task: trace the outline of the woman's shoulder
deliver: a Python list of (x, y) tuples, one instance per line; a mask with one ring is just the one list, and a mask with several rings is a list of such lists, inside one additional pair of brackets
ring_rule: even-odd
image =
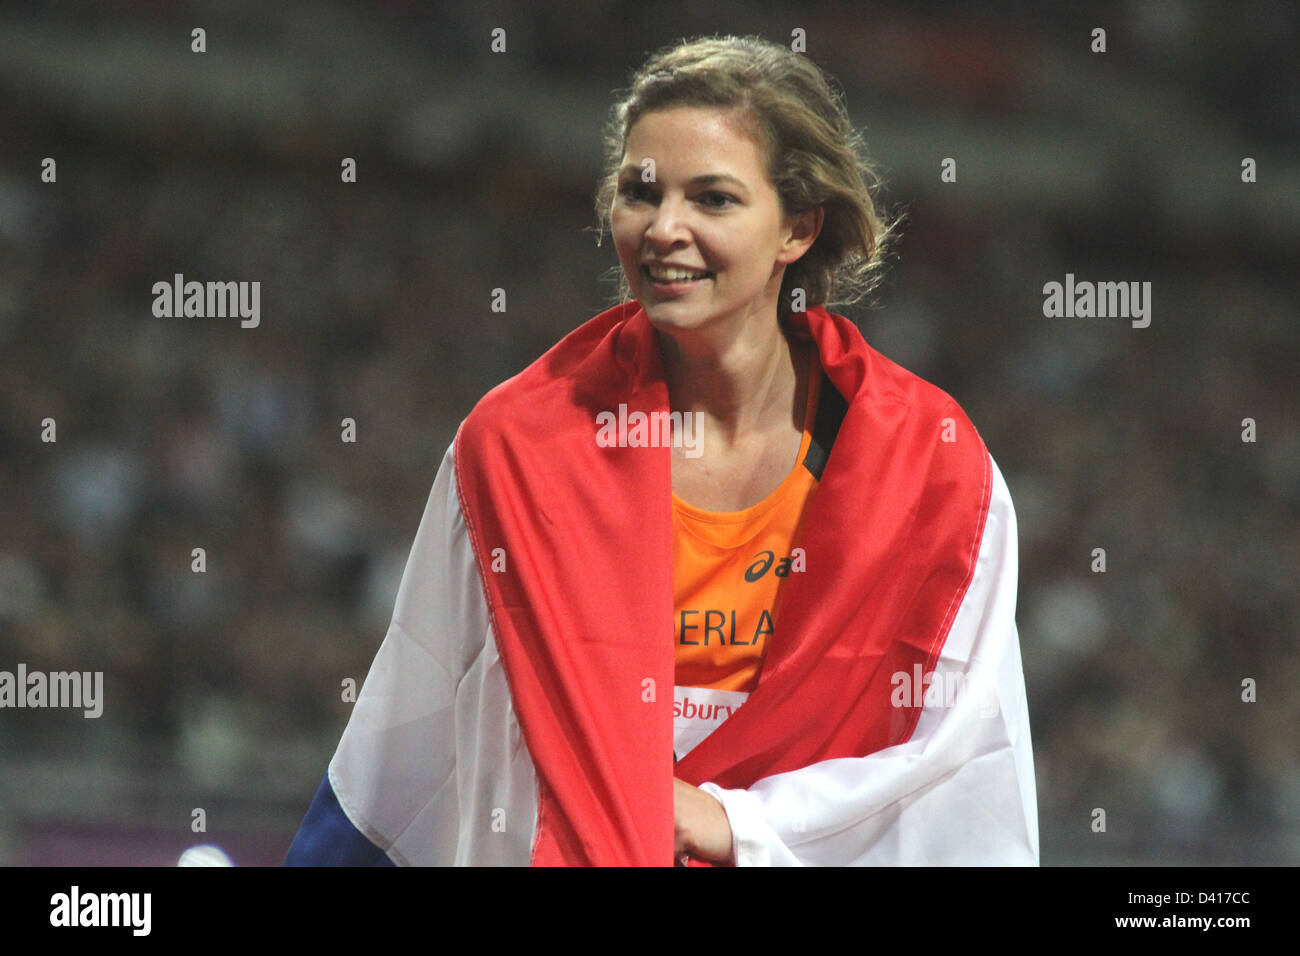
[(874, 370), (877, 389), (883, 399), (907, 403), (923, 416), (930, 417), (956, 412), (965, 417), (965, 413), (954, 397), (937, 384), (896, 362), (868, 345), (875, 364)]
[(462, 423), (458, 435), (458, 445), (470, 447), (485, 440), (523, 441), (553, 437), (556, 432), (577, 422), (594, 421), (594, 411), (615, 403), (626, 389), (630, 358), (627, 325), (636, 312), (636, 303), (624, 303), (586, 319), (518, 373), (490, 389), (475, 404)]
[(905, 416), (913, 425), (927, 428), (942, 424), (946, 417), (971, 425), (970, 420), (956, 399), (941, 387), (895, 361), (868, 342), (857, 325), (847, 318), (831, 313), (837, 322), (840, 339), (836, 346), (832, 361), (842, 369), (839, 375), (831, 375), (839, 380), (836, 387), (845, 386), (855, 394), (844, 396), (850, 402), (865, 402), (879, 412)]

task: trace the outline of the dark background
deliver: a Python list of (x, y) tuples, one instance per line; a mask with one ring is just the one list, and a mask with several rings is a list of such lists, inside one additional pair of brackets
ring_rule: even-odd
[[(604, 116), (630, 71), (664, 42), (707, 33), (757, 34), (784, 44), (802, 27), (811, 57), (836, 78), (886, 180), (886, 204), (909, 217), (875, 306), (843, 308), (877, 349), (953, 395), (974, 420), (1009, 483), (1021, 527), (1019, 621), (1033, 731), (1044, 864), (1285, 863), (1300, 859), (1300, 664), (1296, 582), (1300, 575), (1300, 430), (1297, 426), (1300, 10), (1293, 2), (967, 3), (655, 3), (237, 3), (8, 4), (0, 17), (0, 670), (104, 670), (105, 713), (0, 710), (0, 863), (173, 863), (187, 845), (213, 841), (244, 866), (280, 861), (350, 714), (340, 682), (362, 679), (386, 629), (398, 581), (442, 452), (477, 398), (611, 302), (612, 242), (595, 246), (593, 201)], [(261, 327), (230, 319), (154, 318), (152, 286), (180, 271), (187, 279), (261, 281)], [(1043, 317), (1043, 283), (1077, 279), (1152, 282), (1152, 322)], [(357, 159), (358, 183), (340, 182), (342, 158)], [(958, 182), (940, 182), (942, 158), (957, 159)], [(342, 418), (357, 419), (358, 442), (340, 442)], [(1092, 28), (1107, 30), (1107, 53), (1090, 53)], [(43, 158), (57, 159), (58, 183), (40, 182)], [(190, 52), (192, 28), (207, 30), (207, 53)], [(507, 53), (489, 51), (492, 28), (506, 29)], [(1257, 160), (1258, 183), (1241, 182), (1242, 158)], [(192, 548), (206, 548), (207, 573), (190, 571)], [(43, 418), (57, 420), (57, 443), (40, 441)], [(490, 311), (492, 289), (507, 290), (508, 311)], [(1258, 681), (1258, 702), (1240, 700), (1245, 677)], [(1093, 548), (1106, 549), (1107, 572), (1090, 571)], [(1256, 420), (1258, 441), (1242, 442), (1242, 419)], [(1106, 833), (1089, 828), (1096, 807), (1107, 810)], [(207, 833), (191, 831), (194, 808), (205, 810)]]

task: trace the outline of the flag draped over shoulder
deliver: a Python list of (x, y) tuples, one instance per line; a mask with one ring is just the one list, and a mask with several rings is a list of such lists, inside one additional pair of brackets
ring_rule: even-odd
[(669, 865), (673, 850), (673, 777), (733, 790), (823, 761), (863, 757), (908, 741), (922, 711), (917, 700), (893, 700), (896, 674), (933, 673), (975, 570), (993, 485), (992, 461), (970, 421), (952, 399), (872, 350), (849, 320), (818, 307), (791, 318), (812, 337), (834, 395), (822, 394), (842, 414), (822, 475), (793, 544), (805, 553), (805, 570), (788, 576), (758, 685), (743, 706), (674, 767), (672, 754), (674, 659), (670, 453), (668, 447), (608, 447), (597, 441), (601, 413), (667, 412), (668, 397), (657, 336), (637, 302), (609, 309), (578, 328), (523, 372), (489, 392), (462, 423), (454, 447), (456, 491), (518, 726), (536, 773), (536, 824), (531, 854), (533, 864)]

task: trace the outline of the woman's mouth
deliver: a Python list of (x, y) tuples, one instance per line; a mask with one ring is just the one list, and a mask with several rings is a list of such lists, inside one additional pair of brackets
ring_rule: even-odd
[(658, 290), (667, 292), (686, 291), (701, 282), (714, 277), (714, 273), (710, 271), (692, 271), (676, 269), (666, 269), (641, 265), (642, 275)]

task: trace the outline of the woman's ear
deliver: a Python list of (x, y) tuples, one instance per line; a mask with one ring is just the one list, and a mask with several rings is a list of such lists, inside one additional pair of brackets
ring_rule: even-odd
[(803, 256), (819, 236), (824, 220), (824, 209), (820, 205), (789, 218), (786, 223), (790, 233), (783, 246), (777, 260), (788, 266)]

